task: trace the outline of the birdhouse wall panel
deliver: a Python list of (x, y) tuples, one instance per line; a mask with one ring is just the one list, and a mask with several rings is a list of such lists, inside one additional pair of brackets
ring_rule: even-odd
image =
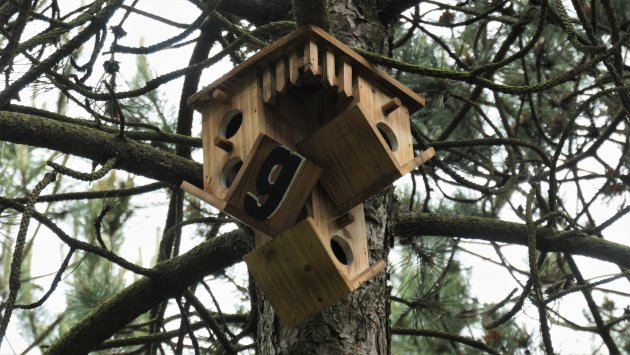
[(387, 115), (383, 113), (382, 106), (395, 98), (384, 92), (379, 88), (371, 83), (362, 76), (358, 76), (357, 80), (358, 98), (358, 105), (364, 110), (367, 118), (371, 120), (379, 129), (379, 133), (389, 142), (394, 157), (399, 165), (403, 165), (414, 158), (411, 132), (409, 118), (409, 112), (406, 106), (402, 105)]
[[(351, 262), (343, 263), (335, 256), (333, 259), (340, 270), (343, 270), (347, 278), (352, 280), (369, 267), (368, 249), (366, 233), (367, 233), (364, 216), (363, 204), (359, 204), (350, 209), (347, 213), (340, 215), (336, 212), (336, 209), (322, 188), (318, 186), (313, 191), (311, 197), (307, 203), (307, 213), (320, 232), (320, 237), (321, 241), (331, 256), (335, 255), (332, 249), (331, 239), (335, 236), (341, 238), (347, 245), (338, 245), (342, 250), (337, 250), (346, 253), (345, 260)], [(347, 215), (351, 222), (340, 227), (337, 221)], [(338, 240), (337, 243), (343, 243)], [(347, 250), (343, 249), (346, 246)]]
[(275, 105), (265, 105), (264, 108), (265, 118), (266, 116), (265, 125), (267, 134), (274, 137), (279, 141), (289, 146), (294, 146), (301, 138), (306, 136), (308, 122), (302, 119), (307, 115), (305, 106), (301, 104), (300, 99), (290, 95), (282, 95), (277, 97), (277, 101)]

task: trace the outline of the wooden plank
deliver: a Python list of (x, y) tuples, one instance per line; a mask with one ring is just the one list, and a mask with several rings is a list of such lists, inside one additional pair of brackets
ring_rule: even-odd
[(295, 49), (296, 48), (292, 48), (289, 54), (289, 79), (290, 83), (294, 85), (297, 83), (299, 76), (299, 62), (297, 53)]
[(262, 79), (263, 85), (262, 83), (263, 93), (263, 101), (267, 103), (271, 102), (275, 95), (272, 72), (270, 67), (266, 66), (263, 70)]
[(343, 61), (339, 67), (340, 71), (338, 74), (337, 80), (339, 92), (344, 94), (347, 97), (353, 97), (353, 89), (352, 66), (345, 61)]
[(335, 57), (331, 48), (327, 48), (324, 53), (324, 63), (322, 64), (323, 76), (323, 80), (330, 86), (336, 86), (335, 65)]
[(281, 57), (276, 63), (275, 68), (275, 90), (278, 94), (284, 91), (287, 85), (288, 78), (287, 73), (288, 68), (285, 62), (285, 58)]
[(236, 67), (222, 77), (188, 98), (188, 105), (195, 109), (200, 109), (208, 100), (209, 93), (215, 88), (252, 68), (259, 68), (273, 62), (286, 53), (291, 47), (304, 42), (304, 39), (308, 39), (312, 42), (326, 42), (332, 45), (337, 58), (343, 58), (351, 64), (355, 73), (364, 75), (374, 82), (392, 96), (399, 97), (412, 113), (424, 106), (424, 99), (414, 92), (372, 64), (366, 59), (332, 36), (316, 26), (303, 26), (258, 52), (247, 60)]
[(307, 40), (304, 47), (304, 60), (303, 69), (304, 73), (309, 73), (314, 76), (319, 74), (319, 60), (318, 47), (316, 43), (312, 40)]
[(210, 193), (200, 189), (194, 185), (184, 180), (181, 185), (181, 189), (198, 198), (208, 203), (214, 207), (220, 210), (224, 210), (226, 205), (225, 201), (220, 200)]
[(291, 326), (309, 318), (324, 308), (334, 303), (348, 294), (352, 291), (350, 282), (334, 263), (325, 245), (321, 243), (321, 235), (312, 219), (307, 218), (283, 233), (278, 237), (246, 255), (244, 259), (252, 275), (281, 320), (286, 326)]

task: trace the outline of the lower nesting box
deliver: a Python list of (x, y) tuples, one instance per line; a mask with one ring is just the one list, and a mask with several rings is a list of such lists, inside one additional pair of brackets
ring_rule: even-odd
[(289, 327), (307, 319), (346, 296), (385, 267), (385, 263), (382, 259), (370, 267), (368, 263), (366, 231), (364, 221), (362, 204), (355, 207), (348, 213), (338, 218), (328, 218), (328, 213), (318, 210), (326, 204), (322, 202), (325, 198), (321, 192), (315, 191), (309, 207), (316, 209), (311, 211), (310, 216), (244, 257), (250, 272), (283, 323)]

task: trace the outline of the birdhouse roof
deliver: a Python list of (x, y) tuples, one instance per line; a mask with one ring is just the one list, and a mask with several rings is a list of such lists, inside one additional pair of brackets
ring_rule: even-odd
[(319, 47), (332, 51), (337, 58), (341, 58), (352, 66), (353, 72), (360, 74), (369, 81), (391, 95), (399, 98), (412, 113), (424, 106), (424, 99), (407, 87), (371, 63), (363, 57), (341, 42), (320, 28), (313, 26), (304, 26), (290, 33), (279, 40), (264, 48), (214, 82), (188, 98), (188, 105), (194, 109), (198, 109), (212, 99), (212, 92), (216, 89), (226, 90), (234, 80), (238, 80), (241, 76), (249, 74), (251, 70), (258, 70), (286, 55), (295, 47), (312, 41)]

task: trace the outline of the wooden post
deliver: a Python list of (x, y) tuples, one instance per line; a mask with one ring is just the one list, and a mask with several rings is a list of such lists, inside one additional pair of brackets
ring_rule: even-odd
[(400, 107), (401, 107), (402, 103), (400, 99), (396, 97), (395, 97), (381, 106), (381, 109), (383, 113), (387, 116), (394, 111)]
[(215, 136), (214, 141), (214, 145), (226, 152), (228, 153), (232, 151), (233, 149), (233, 143), (230, 141), (224, 138), (219, 136)]
[(304, 52), (304, 72), (310, 72), (314, 76), (319, 74), (319, 63), (318, 48), (317, 44), (313, 41), (310, 40), (306, 42)]

